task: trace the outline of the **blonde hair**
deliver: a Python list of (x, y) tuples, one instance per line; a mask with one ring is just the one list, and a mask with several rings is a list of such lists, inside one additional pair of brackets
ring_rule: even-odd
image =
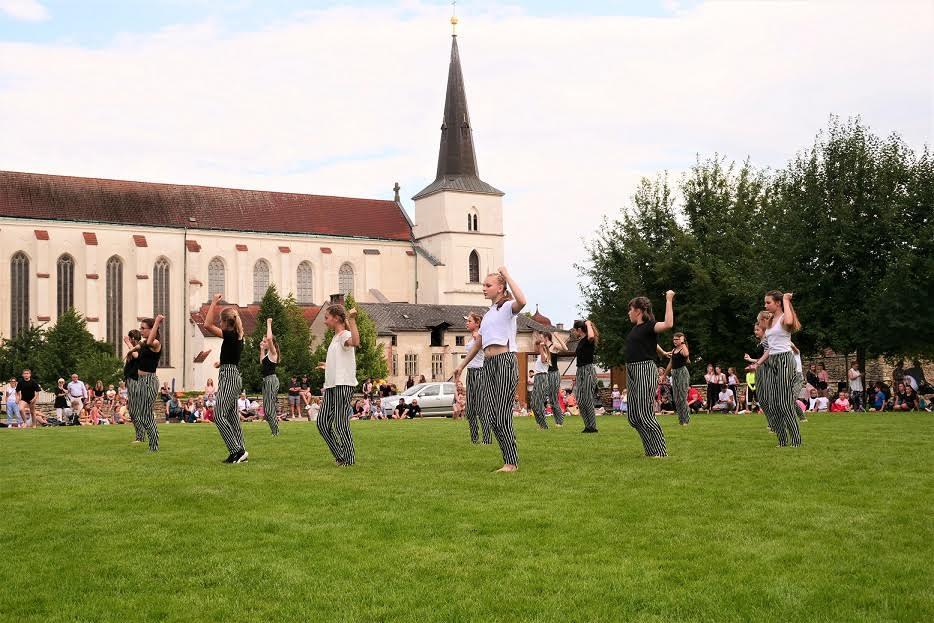
[(491, 273), (487, 276), (495, 277), (503, 288), (503, 294), (502, 299), (496, 302), (497, 309), (501, 309), (502, 305), (509, 301), (513, 300), (512, 293), (508, 289), (508, 284), (504, 276), (500, 272)]
[(468, 319), (470, 319), (477, 323), (479, 325), (482, 321), (482, 317), (479, 313), (472, 311), (467, 314)]
[(220, 318), (224, 329), (237, 332), (239, 337), (242, 339), (244, 335), (242, 320), (236, 308), (232, 307), (227, 307), (222, 310), (220, 314)]

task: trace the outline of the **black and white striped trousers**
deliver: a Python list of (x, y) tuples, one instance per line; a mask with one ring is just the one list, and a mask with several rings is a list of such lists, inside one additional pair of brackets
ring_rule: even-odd
[(277, 420), (277, 396), (280, 385), (281, 384), (276, 374), (271, 374), (263, 378), (263, 403), (264, 417), (268, 423), (273, 436), (277, 436), (279, 432)]
[(626, 364), (628, 383), (628, 410), (627, 415), (629, 423), (639, 434), (643, 444), (646, 456), (667, 456), (665, 440), (663, 431), (656, 418), (654, 411), (654, 403), (658, 385), (658, 369), (654, 361), (650, 360)]
[(127, 407), (129, 415), (134, 427), (135, 435), (135, 440), (140, 442), (144, 441), (146, 437), (146, 433), (139, 418), (136, 414), (135, 400), (135, 386), (138, 379), (130, 378), (125, 379), (127, 390)]
[(580, 413), (585, 425), (585, 430), (596, 430), (596, 419), (594, 407), (594, 392), (596, 384), (596, 380), (593, 363), (578, 367), (576, 373), (576, 381), (574, 391)]
[(687, 396), (690, 385), (690, 374), (686, 365), (679, 368), (673, 368), (671, 372), (672, 395), (680, 424), (688, 424), (690, 420), (691, 411), (687, 401)]
[(471, 441), (476, 445), (479, 441), (480, 431), (482, 427), (482, 440), (484, 444), (491, 444), (491, 427), (483, 403), (482, 368), (468, 368), (466, 383), (466, 415), (470, 431)]
[(550, 402), (552, 407), (552, 411), (555, 424), (559, 426), (563, 425), (564, 415), (559, 403), (558, 394), (561, 389), (561, 375), (559, 371), (551, 369), (548, 373), (548, 393)]
[(804, 385), (804, 381), (801, 371), (800, 373), (796, 368), (793, 380), (793, 386), (794, 406), (798, 419), (803, 420), (807, 418), (798, 403), (798, 399), (802, 391)]
[(323, 398), (321, 407), (316, 423), (319, 432), (338, 463), (344, 465), (353, 465), (355, 461), (355, 454), (353, 441), (349, 423), (351, 412), (351, 400), (354, 386), (338, 385), (323, 389)]
[(516, 439), (513, 424), (512, 406), (515, 400), (518, 381), (518, 371), (515, 352), (507, 352), (494, 356), (485, 358), (483, 368), (483, 404), (493, 431), (496, 436), (502, 453), (504, 464), (518, 466), (518, 456)]
[(770, 399), (769, 389), (773, 386), (769, 379), (773, 373), (767, 359), (763, 364), (758, 367), (756, 371), (756, 399), (762, 411), (766, 418), (768, 429), (773, 432), (776, 428), (774, 421), (773, 408)]
[(244, 441), (237, 408), (237, 401), (242, 390), (242, 379), (238, 365), (232, 364), (222, 364), (219, 369), (214, 422), (229, 452), (233, 453), (244, 450)]
[(769, 369), (764, 382), (757, 380), (757, 389), (761, 388), (766, 389), (772, 417), (773, 430), (778, 438), (779, 446), (785, 446), (789, 445), (800, 446), (802, 442), (798, 425), (798, 419), (793, 394), (795, 367), (793, 354), (789, 351), (781, 353), (771, 353), (766, 363)]
[[(153, 409), (153, 404), (159, 389), (159, 378), (154, 374), (141, 374), (138, 379), (132, 386), (128, 386), (128, 399), (134, 410), (131, 414), (135, 425), (137, 421), (145, 436), (148, 436), (149, 450), (154, 452), (159, 450), (159, 437)], [(142, 439), (137, 432), (137, 438)]]
[(537, 373), (533, 378), (533, 386), (532, 395), (530, 403), (537, 423), (541, 429), (548, 429), (547, 422), (545, 415), (545, 408), (548, 390), (548, 377), (547, 373)]

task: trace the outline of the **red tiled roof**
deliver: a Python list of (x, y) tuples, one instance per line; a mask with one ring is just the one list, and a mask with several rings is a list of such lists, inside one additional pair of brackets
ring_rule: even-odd
[[(244, 332), (250, 335), (254, 330), (257, 323), (257, 317), (260, 308), (259, 304), (252, 304), (245, 307), (237, 307), (239, 313), (243, 324)], [(204, 320), (209, 306), (205, 304), (197, 311), (190, 313), (190, 319), (199, 329), (205, 337), (213, 335), (203, 329)], [(300, 307), (309, 326), (313, 323), (321, 309), (321, 306), (307, 305), (301, 305)], [(225, 307), (231, 306), (222, 304)]]
[(83, 232), (83, 236), (85, 244), (89, 246), (98, 246), (98, 241), (96, 235), (96, 233), (92, 232)]
[(0, 216), (24, 218), (112, 223), (145, 226), (183, 227), (214, 230), (280, 233), (306, 233), (409, 241), (413, 232), (401, 207), (393, 201), (197, 186), (167, 184), (0, 171)]

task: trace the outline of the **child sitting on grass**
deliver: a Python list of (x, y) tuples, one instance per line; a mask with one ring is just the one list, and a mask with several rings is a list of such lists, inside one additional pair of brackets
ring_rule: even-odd
[(848, 398), (845, 391), (840, 391), (837, 398), (831, 407), (831, 412), (848, 412), (852, 409)]

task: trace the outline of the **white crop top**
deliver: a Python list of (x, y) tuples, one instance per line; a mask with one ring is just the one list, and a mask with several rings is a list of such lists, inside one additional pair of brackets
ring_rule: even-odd
[(349, 330), (345, 330), (334, 336), (328, 348), (325, 365), (325, 376), (324, 389), (340, 385), (345, 386), (357, 386), (356, 372), (355, 351), (354, 346), (343, 346), (353, 336)]
[[(476, 356), (468, 363), (467, 368), (470, 369), (477, 369), (483, 367), (484, 357), (484, 353), (482, 348), (478, 350), (478, 351)], [(467, 353), (472, 348), (476, 340), (472, 338), (466, 345)]]
[(768, 349), (770, 354), (775, 354), (791, 352), (791, 333), (787, 331), (782, 323), (783, 319), (783, 314), (778, 316), (773, 325), (766, 331), (765, 335), (768, 341)]
[(516, 338), (517, 324), (515, 315), (512, 310), (512, 301), (505, 301), (501, 308), (497, 309), (496, 304), (492, 304), (482, 319), (479, 331), (484, 348), (496, 345), (506, 346), (511, 352), (516, 352)]
[(549, 369), (549, 364), (541, 361), (540, 356), (536, 356), (533, 370), (536, 375), (539, 374), (548, 373)]

